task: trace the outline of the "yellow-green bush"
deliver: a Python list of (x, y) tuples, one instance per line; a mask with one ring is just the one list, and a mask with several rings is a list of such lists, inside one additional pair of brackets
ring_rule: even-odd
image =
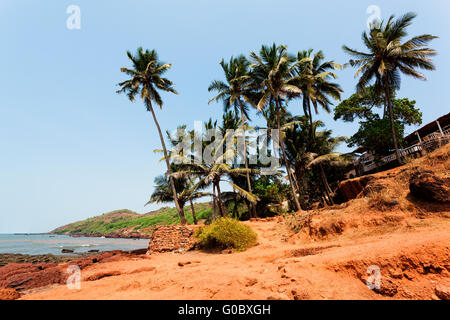
[(228, 218), (221, 218), (216, 220), (210, 225), (201, 228), (196, 232), (195, 236), (201, 248), (210, 248), (208, 249), (216, 248), (223, 249), (232, 248), (238, 251), (243, 251), (256, 244), (257, 234), (249, 227), (234, 219)]

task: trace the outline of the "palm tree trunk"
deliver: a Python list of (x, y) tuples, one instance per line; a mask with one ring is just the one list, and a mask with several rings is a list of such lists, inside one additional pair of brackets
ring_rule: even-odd
[(180, 218), (180, 222), (183, 226), (187, 223), (185, 218), (183, 209), (180, 207), (173, 179), (169, 160), (167, 151), (162, 133), (161, 129), (158, 122), (153, 108), (150, 99), (147, 99), (147, 105), (151, 112), (156, 126), (159, 134), (164, 155), (170, 182), (174, 200), (176, 208), (179, 214)]
[(387, 102), (389, 114), (390, 123), (393, 139), (397, 161), (400, 165), (401, 163), (401, 156), (399, 151), (397, 138), (394, 123), (394, 118), (392, 104), (390, 93), (390, 89), (386, 77), (384, 77), (385, 90), (385, 94)]
[(321, 164), (319, 164), (320, 171), (323, 187), (324, 185), (324, 190), (327, 197), (329, 201), (330, 205), (334, 205), (333, 196), (334, 193), (333, 192), (327, 180), (325, 173)]
[(310, 131), (311, 141), (314, 142), (314, 132), (313, 123), (312, 114), (311, 110), (310, 101), (309, 97), (304, 97), (305, 100), (306, 98), (306, 103), (308, 110), (308, 114), (310, 122)]
[[(297, 193), (294, 185), (292, 177), (292, 173), (290, 169), (289, 163), (288, 163), (282, 137), (281, 132), (280, 132), (279, 136), (280, 140), (280, 144), (283, 155), (283, 160), (284, 160), (290, 183), (293, 194), (293, 197), (298, 211), (302, 211), (302, 210), (301, 206), (297, 197)], [(277, 110), (277, 126), (279, 131), (281, 131), (280, 118), (280, 108), (281, 110), (280, 104), (278, 98), (276, 98)]]
[[(304, 173), (303, 171), (298, 164), (295, 164), (294, 167), (295, 171), (294, 176), (296, 180), (296, 182), (301, 181), (302, 183), (302, 190), (305, 191), (307, 190), (307, 185)], [(302, 207), (303, 208), (307, 208), (307, 204), (305, 198), (305, 194), (299, 194), (299, 200)], [(299, 184), (298, 183), (296, 184), (297, 190), (300, 190)]]
[[(241, 118), (243, 131), (244, 135), (244, 155), (246, 174), (248, 188), (248, 192), (252, 194), (252, 190), (250, 177), (248, 165), (247, 150), (247, 143), (245, 133), (245, 124), (244, 109), (241, 101), (240, 98), (238, 100), (239, 102), (241, 114)], [(253, 203), (251, 203), (251, 213), (250, 213), (255, 219), (257, 216), (256, 209), (256, 205)]]
[(226, 216), (225, 215), (223, 207), (222, 196), (221, 198), (220, 182), (217, 182), (216, 186), (218, 194), (218, 203), (219, 211), (222, 217)]
[(214, 218), (217, 217), (216, 204), (216, 187), (214, 183), (213, 186), (213, 214)]
[(252, 219), (251, 212), (252, 208), (251, 206), (251, 202), (247, 200), (246, 202), (245, 200), (248, 210), (250, 219), (251, 217)]
[(321, 163), (319, 163), (319, 166), (323, 183), (328, 194), (332, 195), (334, 193), (329, 185), (328, 181), (325, 174), (323, 167)]
[(189, 199), (192, 213), (193, 219), (194, 224), (197, 225), (198, 223), (195, 210), (194, 205), (192, 199)]
[(324, 188), (323, 194), (324, 200), (325, 198), (325, 203), (327, 206), (331, 206), (332, 204), (332, 203), (328, 194)]

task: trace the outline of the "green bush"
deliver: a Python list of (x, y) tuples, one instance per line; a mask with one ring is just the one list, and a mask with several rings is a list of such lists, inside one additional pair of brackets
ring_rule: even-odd
[(210, 225), (201, 228), (196, 232), (195, 236), (200, 246), (204, 248), (216, 248), (223, 249), (232, 248), (238, 251), (243, 251), (256, 244), (257, 235), (251, 228), (232, 218), (219, 218)]

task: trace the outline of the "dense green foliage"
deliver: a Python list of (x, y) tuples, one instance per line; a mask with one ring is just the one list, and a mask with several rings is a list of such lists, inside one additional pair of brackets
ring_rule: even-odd
[[(386, 108), (384, 108), (383, 115), (379, 115), (379, 109), (385, 105), (384, 96), (376, 94), (376, 90), (373, 86), (369, 86), (364, 91), (356, 93), (338, 105), (334, 111), (334, 120), (341, 119), (347, 122), (352, 122), (356, 119), (360, 119), (360, 128), (348, 141), (349, 147), (360, 146), (367, 150), (373, 151), (377, 156), (384, 156), (392, 153), (395, 148), (390, 120)], [(392, 97), (394, 128), (399, 146), (403, 146), (403, 138), (406, 125), (420, 125), (422, 122), (422, 114), (419, 109), (415, 107), (416, 101), (407, 98), (395, 99), (395, 92), (392, 92)]]
[[(349, 140), (349, 147), (358, 146), (362, 147), (366, 150), (369, 150), (378, 156), (385, 156), (392, 153), (394, 147), (391, 128), (389, 119), (385, 118), (381, 119), (377, 117), (369, 120), (360, 122), (360, 127), (357, 132)], [(403, 144), (404, 126), (399, 121), (395, 121), (394, 126), (398, 143), (401, 147)]]
[(220, 249), (232, 248), (238, 251), (243, 251), (256, 244), (257, 235), (250, 227), (245, 225), (237, 220), (230, 218), (219, 218), (209, 225), (201, 228), (197, 231), (195, 235), (201, 247), (209, 249), (217, 248)]

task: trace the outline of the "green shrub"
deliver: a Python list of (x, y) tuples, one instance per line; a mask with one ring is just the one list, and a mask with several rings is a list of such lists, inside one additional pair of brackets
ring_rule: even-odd
[(232, 218), (219, 218), (210, 225), (201, 228), (196, 232), (195, 236), (200, 246), (204, 248), (216, 248), (223, 249), (232, 248), (238, 251), (243, 251), (256, 244), (257, 235), (251, 228)]

